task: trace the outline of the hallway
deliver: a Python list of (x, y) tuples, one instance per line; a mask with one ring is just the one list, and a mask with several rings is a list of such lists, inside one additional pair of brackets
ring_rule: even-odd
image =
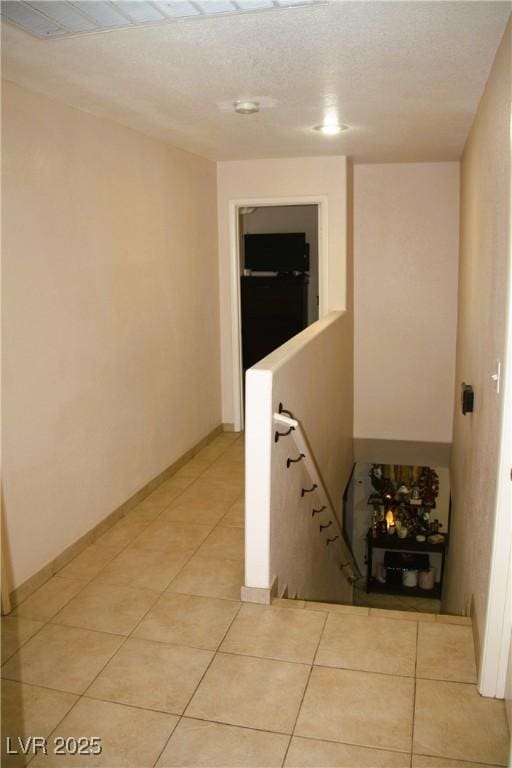
[[(472, 630), (465, 618), (278, 600), (271, 607), (239, 603), (243, 564), (243, 437), (224, 432), (2, 621), (3, 737), (11, 736), (11, 749), (20, 751), (17, 736), (48, 736), (48, 756), (3, 755), (4, 765), (159, 766), (249, 766), (265, 768), (272, 766), (388, 766), (392, 768), (465, 768), (507, 764), (508, 735), (503, 701), (481, 699), (476, 690)], [(102, 755), (54, 755), (54, 737), (100, 737)]]

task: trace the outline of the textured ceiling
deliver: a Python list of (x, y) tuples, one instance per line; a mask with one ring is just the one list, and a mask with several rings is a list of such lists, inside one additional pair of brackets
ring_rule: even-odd
[[(57, 39), (37, 39), (8, 23), (2, 23), (2, 73), (5, 78), (85, 110), (106, 117), (196, 153), (217, 159), (346, 154), (361, 162), (418, 161), (457, 159), (460, 155), (512, 6), (509, 2), (345, 2), (341, 0), (327, 5), (299, 7), (244, 15), (185, 20), (174, 23)], [(310, 130), (330, 112), (351, 129), (331, 138)], [(261, 113), (244, 117), (233, 113), (230, 103), (243, 97), (261, 101)]]

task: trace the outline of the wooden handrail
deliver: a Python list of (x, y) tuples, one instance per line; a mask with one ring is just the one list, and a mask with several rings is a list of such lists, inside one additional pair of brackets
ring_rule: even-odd
[[(362, 575), (353, 555), (350, 546), (345, 537), (336, 516), (335, 509), (306, 435), (299, 420), (286, 415), (282, 412), (273, 414), (274, 423), (279, 426), (288, 428), (288, 432), (281, 436), (291, 436), (299, 452), (312, 482), (312, 488), (304, 489), (302, 494), (314, 491), (320, 498), (323, 509), (315, 510), (316, 513), (323, 512), (329, 513), (335, 529), (330, 528), (339, 540), (341, 544), (343, 562), (339, 562), (339, 568), (349, 583), (354, 584)], [(326, 543), (336, 541), (332, 536), (326, 539)], [(321, 527), (322, 531), (325, 526)]]

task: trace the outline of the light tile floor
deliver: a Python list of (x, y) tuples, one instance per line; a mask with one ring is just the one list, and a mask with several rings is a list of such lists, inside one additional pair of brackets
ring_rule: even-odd
[(377, 593), (367, 593), (364, 587), (358, 586), (354, 591), (354, 604), (360, 606), (372, 608), (379, 608), (391, 610), (403, 610), (419, 612), (441, 613), (441, 602), (439, 599), (420, 597), (410, 597), (401, 595), (397, 595)]
[[(238, 602), (243, 576), (243, 442), (237, 435), (224, 434), (214, 441), (2, 621), (2, 729), (4, 766), (116, 766), (151, 767), (270, 768), (274, 766), (324, 768), (483, 768), (507, 763), (508, 738), (503, 702), (482, 699), (478, 694), (470, 620), (428, 613), (281, 600), (268, 607)], [(74, 738), (100, 736), (102, 755), (54, 755), (54, 738), (62, 737), (70, 751), (78, 745)], [(41, 736), (48, 738), (48, 755), (5, 755), (6, 735), (15, 750), (18, 737)]]

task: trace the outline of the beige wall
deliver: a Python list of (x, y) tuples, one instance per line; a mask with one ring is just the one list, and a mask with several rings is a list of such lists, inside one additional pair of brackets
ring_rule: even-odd
[(459, 163), (424, 163), (420, 164), (378, 164), (354, 166), (355, 359), (354, 437), (363, 438), (450, 443), (452, 435), (457, 286), (459, 177)]
[[(452, 462), (452, 489), (453, 501), (452, 530), (444, 605), (447, 611), (458, 613), (473, 599), (475, 618), (481, 641), (484, 628), (492, 538), (495, 514), (502, 398), (497, 395), (491, 376), (495, 369), (497, 359), (503, 360), (506, 337), (505, 323), (510, 252), (509, 234), (510, 220), (510, 168), (511, 28), (509, 24), (496, 58), (463, 154), (461, 169), (461, 250), (460, 269), (454, 431)], [(459, 407), (459, 387), (462, 381), (472, 384), (475, 391), (475, 411), (463, 417)]]
[(218, 163), (218, 219), (219, 241), (221, 321), (223, 422), (233, 422), (235, 416), (233, 369), (233, 326), (232, 275), (230, 255), (229, 203), (233, 200), (260, 200), (326, 196), (328, 208), (328, 289), (325, 301), (326, 310), (346, 308), (346, 158), (342, 156), (321, 157), (228, 161)]
[(3, 91), (3, 223), (4, 355), (3, 446), (5, 509), (15, 588), (125, 500), (220, 423), (219, 306), (217, 283), (216, 172), (214, 163), (169, 147), (118, 125), (5, 83)]

